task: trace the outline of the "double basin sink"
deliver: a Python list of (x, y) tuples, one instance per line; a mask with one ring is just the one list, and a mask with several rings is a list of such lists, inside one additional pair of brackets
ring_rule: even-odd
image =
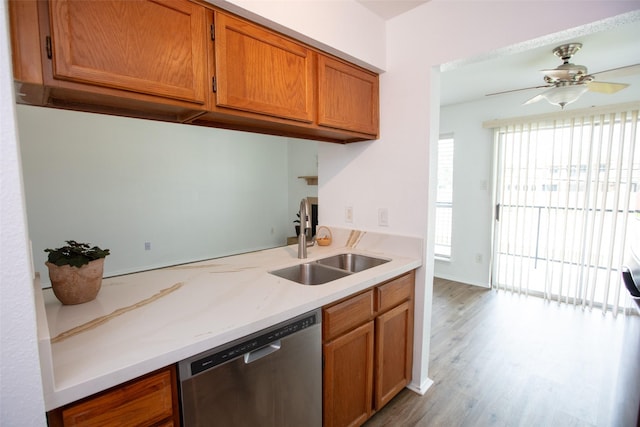
[(321, 285), (346, 276), (355, 273), (389, 262), (388, 259), (377, 258), (358, 254), (348, 253), (340, 254), (310, 262), (297, 265), (270, 272), (273, 275), (305, 285)]

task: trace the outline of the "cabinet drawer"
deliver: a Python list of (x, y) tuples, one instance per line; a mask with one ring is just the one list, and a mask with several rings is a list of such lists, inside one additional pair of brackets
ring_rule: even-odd
[(415, 280), (415, 274), (412, 270), (412, 272), (381, 285), (376, 288), (376, 312), (383, 312), (397, 305), (406, 300), (410, 299), (413, 293), (413, 289)]
[(368, 291), (323, 309), (323, 339), (327, 341), (332, 339), (339, 335), (360, 325), (372, 318), (373, 314), (373, 290)]
[(98, 426), (121, 425), (150, 425), (165, 420), (165, 424), (159, 425), (171, 425), (169, 418), (173, 418), (174, 406), (172, 379), (172, 373), (170, 369), (165, 369), (154, 374), (113, 389), (97, 396), (66, 407), (61, 410), (62, 426)]

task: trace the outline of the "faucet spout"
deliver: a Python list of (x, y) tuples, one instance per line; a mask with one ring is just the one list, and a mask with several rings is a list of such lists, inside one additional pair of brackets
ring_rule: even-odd
[(307, 230), (311, 229), (310, 212), (309, 204), (307, 199), (303, 198), (300, 203), (299, 213), (300, 221), (300, 232), (298, 236), (298, 259), (307, 259), (307, 246), (312, 246), (315, 242), (315, 238), (309, 245), (306, 240), (307, 238)]

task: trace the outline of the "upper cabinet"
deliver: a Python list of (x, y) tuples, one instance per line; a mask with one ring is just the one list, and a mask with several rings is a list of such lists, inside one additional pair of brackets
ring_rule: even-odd
[(207, 24), (205, 7), (187, 0), (86, 1), (76, 0), (9, 0), (16, 100), (21, 103), (175, 122), (182, 122), (202, 113), (206, 106), (208, 85), (207, 66)]
[(208, 3), (189, 0), (9, 0), (14, 73), (17, 100), (21, 103), (183, 123), (342, 143), (374, 139), (378, 137), (378, 75), (331, 57), (305, 44), (254, 23), (221, 11)]
[(314, 64), (315, 55), (313, 51), (300, 44), (296, 43), (265, 29), (223, 13), (215, 12), (215, 58), (216, 102), (217, 106), (270, 115), (277, 117), (311, 123), (314, 118)]
[(89, 1), (50, 0), (51, 43), (50, 50), (54, 79), (84, 83), (203, 104), (205, 103), (206, 63), (206, 27), (204, 7), (186, 0), (157, 0), (131, 1), (111, 0)]
[(374, 136), (378, 135), (379, 121), (379, 84), (377, 75), (354, 66), (323, 55), (318, 55), (318, 125), (368, 134)]

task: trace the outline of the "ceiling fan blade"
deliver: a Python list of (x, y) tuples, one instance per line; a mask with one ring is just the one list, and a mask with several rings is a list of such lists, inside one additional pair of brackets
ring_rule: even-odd
[(523, 103), (523, 105), (527, 105), (532, 104), (541, 100), (545, 98), (543, 94), (546, 92), (546, 91), (533, 97)]
[(607, 94), (612, 94), (617, 92), (629, 86), (629, 84), (591, 81), (587, 85), (589, 91)]
[(596, 75), (600, 78), (600, 77), (611, 78), (623, 77), (640, 73), (640, 64), (635, 64), (627, 66), (620, 67), (602, 71), (590, 74), (595, 77)]
[(547, 88), (554, 86), (552, 85), (544, 85), (542, 86), (537, 86), (524, 88), (509, 90), (492, 93), (487, 94), (484, 96), (491, 96), (504, 94), (509, 93), (522, 91), (534, 89)]

